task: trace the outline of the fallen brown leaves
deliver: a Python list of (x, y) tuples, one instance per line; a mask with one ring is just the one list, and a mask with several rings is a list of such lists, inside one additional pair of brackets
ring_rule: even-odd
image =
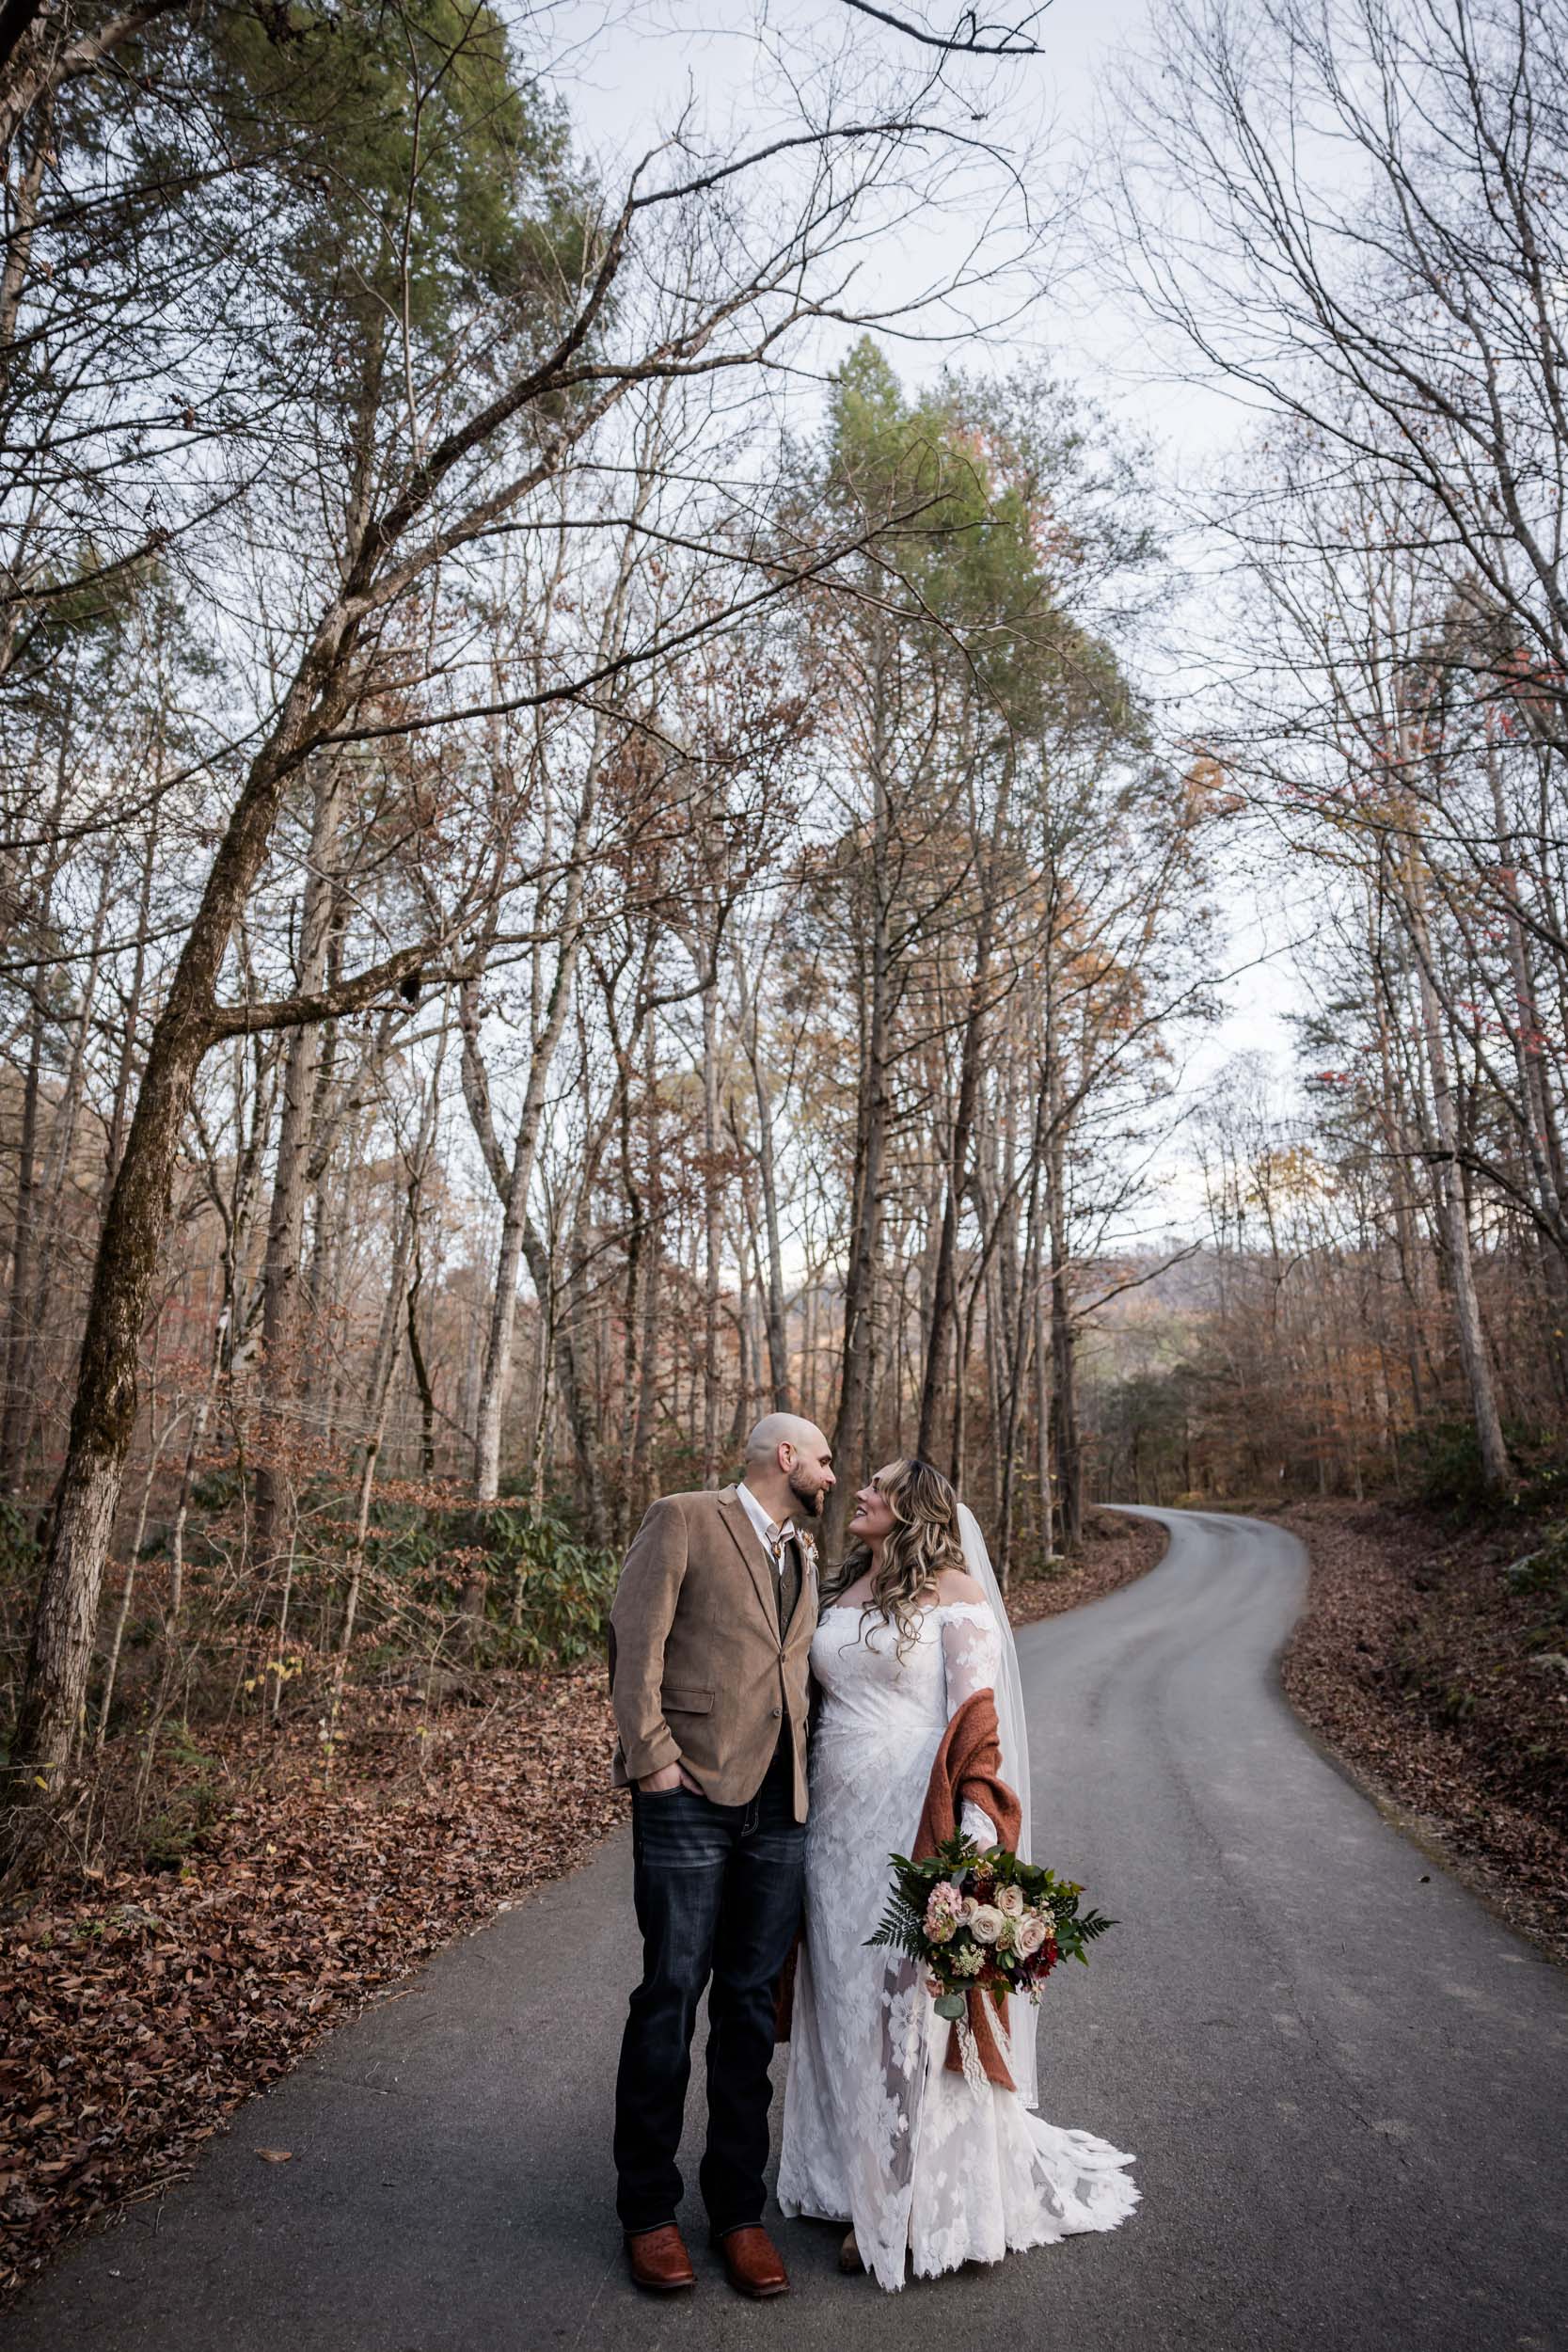
[(1085, 1516), (1084, 1545), (1060, 1572), (1014, 1578), (1007, 1595), (1008, 1616), (1015, 1625), (1034, 1622), (1105, 1597), (1155, 1566), (1165, 1548), (1165, 1532), (1153, 1522), (1124, 1518), (1109, 1512), (1092, 1511)]
[(240, 1734), (219, 1756), (239, 1794), (203, 1835), (177, 1873), (125, 1869), (49, 1888), (0, 1931), (0, 2289), (13, 2289), (63, 2236), (124, 2203), (155, 2194), (188, 2169), (195, 2149), (245, 2096), (283, 2074), (318, 2037), (503, 1902), (573, 1867), (624, 1816), (624, 1801), (608, 1787), (612, 1734), (602, 1667), (494, 1677), (488, 1713), (451, 1708), (415, 1730), (386, 1707), (350, 1734), (326, 1788), (305, 1725), (258, 1770), (259, 1733)]
[(1513, 1925), (1568, 1961), (1568, 1679), (1540, 1663), (1526, 1641), (1541, 1605), (1509, 1589), (1502, 1568), (1532, 1546), (1521, 1530), (1449, 1533), (1425, 1517), (1374, 1504), (1315, 1502), (1276, 1514), (1307, 1544), (1312, 1560), (1308, 1604), (1282, 1661), (1285, 1688), (1299, 1711), (1354, 1769), (1407, 1813), (1465, 1878)]

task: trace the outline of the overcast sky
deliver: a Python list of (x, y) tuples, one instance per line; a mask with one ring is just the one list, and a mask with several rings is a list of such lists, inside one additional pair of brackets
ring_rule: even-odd
[[(1013, 288), (1006, 328), (954, 344), (890, 342), (890, 356), (906, 380), (936, 370), (948, 358), (1006, 366), (1031, 358), (1071, 378), (1154, 447), (1161, 487), (1172, 491), (1200, 476), (1245, 429), (1245, 416), (1215, 390), (1181, 382), (1179, 354), (1151, 348), (1145, 327), (1080, 249), (1047, 273), (1022, 311)], [(574, 2), (555, 21), (558, 37), (580, 38), (572, 98), (579, 135), (611, 185), (689, 106), (716, 142), (760, 127), (758, 17), (747, 0), (631, 0), (631, 9), (609, 0), (604, 13)], [(986, 110), (986, 129), (1020, 154), (1032, 149), (1031, 185), (1070, 200), (1090, 171), (1114, 98), (1117, 66), (1148, 50), (1150, 11), (1144, 0), (1054, 0), (1037, 27), (1042, 56), (1006, 66), (959, 65), (955, 71), (965, 96)], [(1196, 1096), (1222, 1062), (1240, 1051), (1263, 1051), (1289, 1070), (1291, 1043), (1281, 1015), (1304, 1000), (1288, 955), (1290, 911), (1275, 883), (1259, 900), (1240, 870), (1225, 892), (1230, 967), (1245, 966), (1227, 987), (1227, 1017), (1192, 1055), (1185, 1084)], [(908, 67), (913, 47), (831, 0), (771, 0), (762, 12), (765, 36), (793, 58), (839, 50), (842, 68)], [(880, 301), (907, 296), (964, 246), (964, 223), (924, 219), (880, 244), (871, 293)], [(1175, 734), (1196, 721), (1199, 629), (1196, 606), (1188, 643), (1179, 619), (1170, 644), (1152, 655), (1147, 681)], [(1186, 1153), (1179, 1145), (1165, 1161), (1164, 1217), (1186, 1228), (1200, 1203)], [(941, 0), (927, 0), (927, 23), (941, 22)]]

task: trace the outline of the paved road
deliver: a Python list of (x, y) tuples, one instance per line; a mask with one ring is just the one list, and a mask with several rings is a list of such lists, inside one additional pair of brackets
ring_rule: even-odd
[[(7, 2324), (7, 2352), (704, 2352), (769, 2344), (799, 2352), (935, 2352), (951, 2341), (1105, 2352), (1296, 2352), (1306, 2348), (1545, 2352), (1568, 2345), (1568, 1981), (1391, 1829), (1301, 1732), (1278, 1691), (1273, 1662), (1301, 1599), (1305, 1556), (1283, 1531), (1242, 1518), (1163, 1513), (1173, 1541), (1155, 1572), (1094, 1607), (1025, 1629), (1019, 1642), (1035, 1720), (1036, 1819), (1043, 1856), (1081, 1875), (1121, 1923), (1092, 1965), (1054, 1979), (1041, 2015), (1042, 2107), (1138, 2152), (1145, 2203), (1124, 2229), (891, 2296), (835, 2272), (836, 2233), (817, 2224), (783, 2229), (798, 2288), (789, 2302), (752, 2307), (732, 2296), (705, 2251), (698, 2292), (673, 2308), (640, 2299), (622, 2280), (608, 2167), (609, 2110), (621, 2012), (634, 1972), (626, 1840), (440, 1958), (407, 1994), (342, 2030), (209, 2151), (190, 2185), (62, 2262)], [(292, 2164), (261, 2164), (256, 2145), (293, 2148)]]

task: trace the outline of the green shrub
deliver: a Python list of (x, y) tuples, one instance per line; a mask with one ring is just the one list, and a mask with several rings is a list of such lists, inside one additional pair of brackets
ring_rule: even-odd
[(483, 1578), (483, 1604), (465, 1633), (470, 1657), (479, 1663), (570, 1664), (600, 1651), (619, 1570), (616, 1553), (582, 1543), (562, 1513), (547, 1506), (539, 1511), (516, 1498), (484, 1508), (464, 1505), (443, 1510), (392, 1503), (379, 1507), (370, 1532), (370, 1549), (379, 1573), (407, 1586), (411, 1594), (448, 1615), (461, 1611), (477, 1572)]
[(502, 1606), (510, 1618), (508, 1645), (528, 1663), (572, 1663), (601, 1649), (620, 1565), (614, 1551), (581, 1544), (560, 1516), (507, 1502), (485, 1513), (488, 1554), (495, 1565), (488, 1586), (491, 1607)]
[(1534, 1594), (1568, 1592), (1568, 1520), (1547, 1529), (1538, 1548), (1508, 1565), (1502, 1575), (1513, 1591), (1522, 1594)]
[(1451, 1421), (1423, 1424), (1406, 1437), (1401, 1445), (1418, 1501), (1431, 1508), (1455, 1510), (1469, 1517), (1496, 1502), (1487, 1492), (1479, 1442), (1473, 1423)]
[(1523, 1644), (1526, 1653), (1555, 1653), (1562, 1647), (1563, 1629), (1568, 1626), (1568, 1519), (1548, 1527), (1536, 1549), (1509, 1564), (1501, 1573), (1511, 1592), (1541, 1603), (1541, 1613), (1524, 1631)]
[(160, 1759), (173, 1768), (162, 1804), (144, 1822), (139, 1838), (143, 1861), (151, 1868), (177, 1870), (222, 1813), (228, 1801), (219, 1765), (191, 1740), (186, 1725), (173, 1721), (166, 1726), (160, 1743)]
[(33, 1529), (35, 1516), (9, 1498), (0, 1498), (0, 1579), (8, 1582), (13, 1577), (30, 1581), (37, 1565), (39, 1555)]
[(1560, 1434), (1511, 1423), (1504, 1430), (1512, 1474), (1509, 1491), (1501, 1498), (1486, 1488), (1478, 1439), (1472, 1423), (1457, 1420), (1424, 1423), (1401, 1441), (1402, 1470), (1418, 1502), (1465, 1520), (1509, 1516), (1527, 1520), (1561, 1509), (1568, 1501), (1568, 1461)]

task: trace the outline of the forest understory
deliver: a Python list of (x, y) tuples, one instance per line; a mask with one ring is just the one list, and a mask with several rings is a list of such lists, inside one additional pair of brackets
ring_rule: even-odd
[[(609, 1786), (613, 1730), (601, 1664), (557, 1669), (489, 1668), (452, 1677), (438, 1705), (422, 1691), (356, 1690), (325, 1778), (315, 1713), (305, 1708), (279, 1726), (192, 1724), (162, 1768), (152, 1831), (86, 1867), (65, 1863), (0, 1916), (0, 2297), (11, 2296), (63, 2240), (176, 2185), (240, 2102), (289, 2071), (320, 2037), (393, 1989), (442, 1947), (579, 1864), (626, 1818), (625, 1799)], [(1164, 1543), (1159, 1529), (1092, 1512), (1081, 1549), (1064, 1564), (1016, 1581), (1012, 1614), (1022, 1624), (1099, 1598), (1155, 1565)]]
[(1508, 1923), (1560, 1963), (1568, 1963), (1568, 1539), (1562, 1528), (1513, 1518), (1459, 1525), (1431, 1510), (1323, 1500), (1267, 1512), (1307, 1544), (1311, 1564), (1307, 1605), (1283, 1658), (1282, 1679), (1293, 1706), (1357, 1777)]

